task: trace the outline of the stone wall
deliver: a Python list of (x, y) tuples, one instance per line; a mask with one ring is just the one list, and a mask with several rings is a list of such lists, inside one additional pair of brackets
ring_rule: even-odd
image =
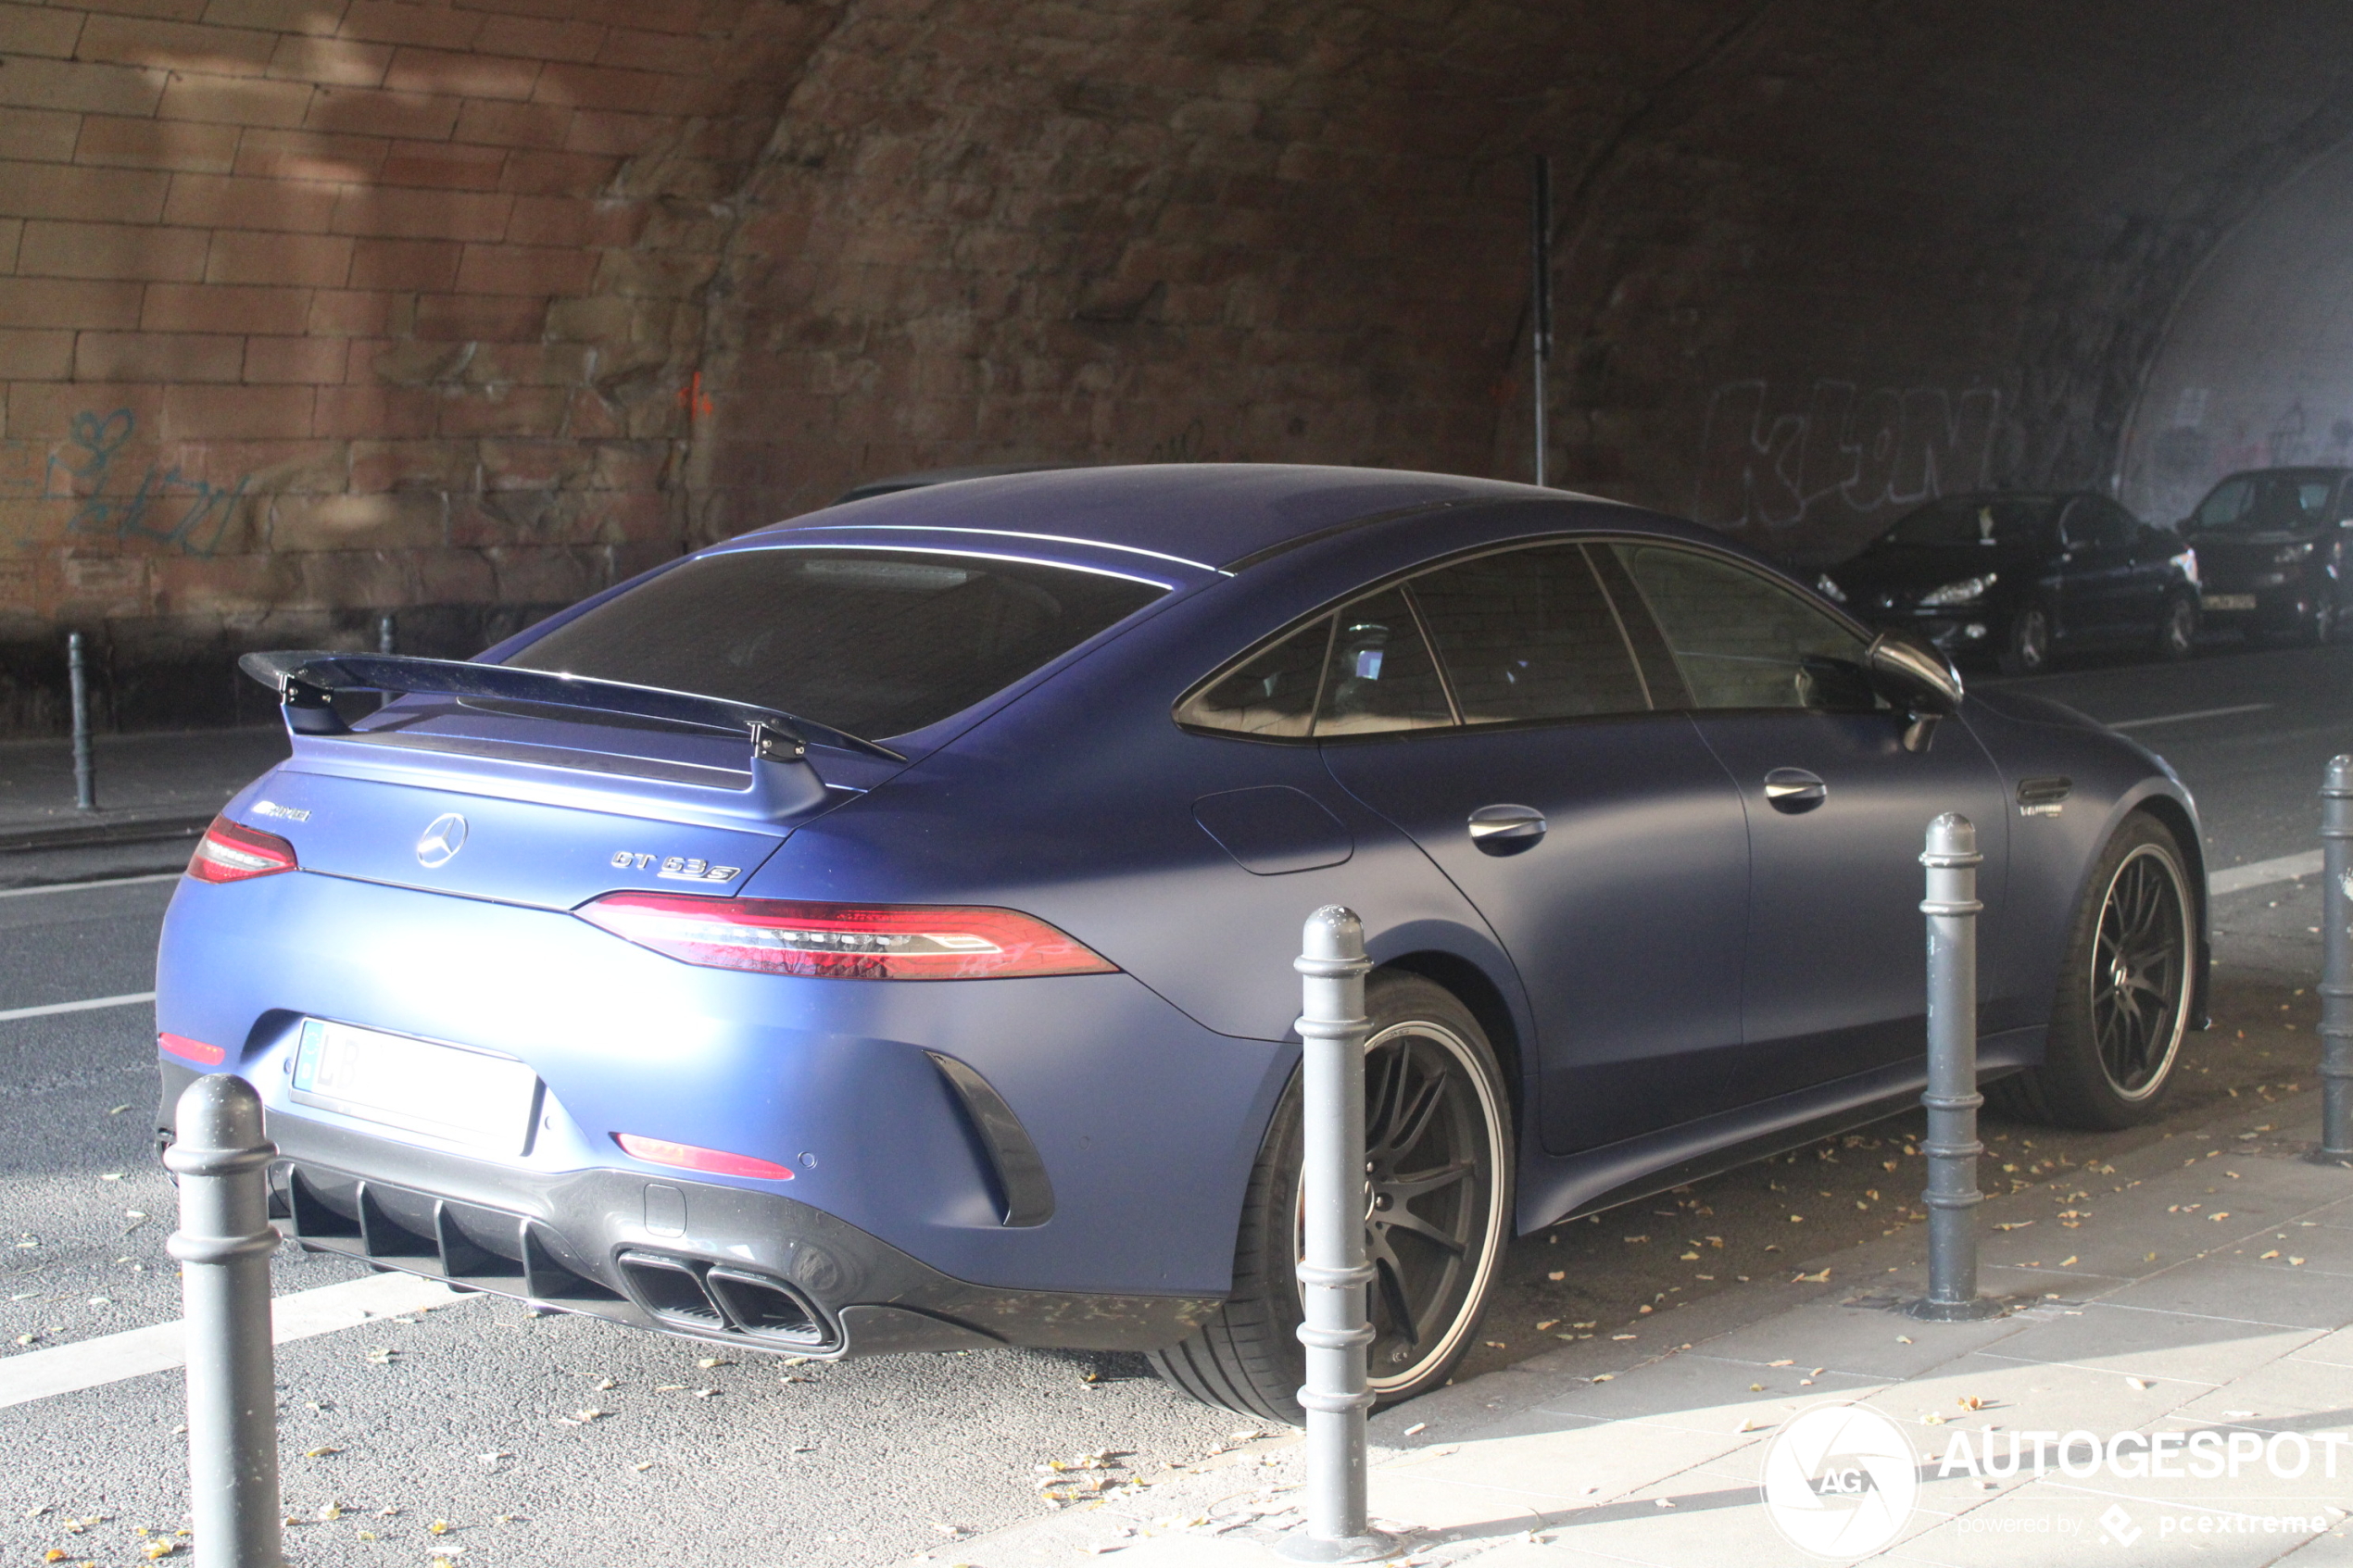
[(2104, 483), (2183, 289), (2227, 233), (2353, 129), (2353, 13), (2309, 0), (2255, 9), (2182, 1), (1668, 0), (1634, 8), (1529, 0), (79, 0), (0, 6), (0, 730), (54, 726), (62, 631), (93, 633), (113, 720), (147, 728), (254, 713), (228, 667), (240, 648), (365, 640), (390, 611), (410, 650), (464, 655), (531, 617), (695, 545), (821, 505), (852, 483), (895, 470), (971, 463), (1239, 458), (1528, 473), (1527, 158), (1550, 155), (1559, 200), (1554, 481), (1692, 514), (1793, 558), (1834, 557), (1922, 495), (1981, 483)]

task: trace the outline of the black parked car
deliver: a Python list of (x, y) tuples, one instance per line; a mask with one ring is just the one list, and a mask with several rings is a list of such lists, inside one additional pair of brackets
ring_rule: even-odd
[(2193, 647), (2201, 615), (2199, 558), (2173, 533), (2145, 524), (2115, 501), (2095, 494), (2011, 494), (1966, 495), (1941, 498), (1909, 513), (1817, 585), (1867, 621), (1913, 629), (1956, 658), (1990, 654), (2006, 674), (2033, 673), (2062, 650), (2138, 645), (2166, 659), (2184, 659)]
[(2239, 472), (2221, 480), (2181, 527), (2196, 550), (2205, 583), (2204, 608), (2217, 628), (2241, 629), (2256, 640), (2326, 642), (2341, 629), (2347, 610), (2347, 533), (2353, 531), (2353, 468), (2299, 467)]

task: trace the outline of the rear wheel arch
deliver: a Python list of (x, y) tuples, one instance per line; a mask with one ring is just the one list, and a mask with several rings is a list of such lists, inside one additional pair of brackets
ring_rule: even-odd
[(1525, 1075), (1530, 1067), (1513, 1010), (1501, 987), (1476, 962), (1452, 952), (1429, 948), (1381, 961), (1379, 969), (1417, 974), (1446, 990), (1468, 1010), (1483, 1030), (1513, 1098), (1512, 1110), (1516, 1125), (1524, 1126), (1525, 1101), (1532, 1089)]

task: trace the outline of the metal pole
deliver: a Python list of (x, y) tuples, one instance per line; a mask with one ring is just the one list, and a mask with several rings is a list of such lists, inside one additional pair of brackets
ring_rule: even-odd
[(1365, 976), (1369, 968), (1359, 917), (1342, 906), (1325, 906), (1305, 921), (1302, 954), (1293, 964), (1302, 978), (1302, 1012), (1295, 1026), (1303, 1043), (1302, 1090), (1304, 1255), (1297, 1269), (1304, 1310), (1297, 1336), (1305, 1348), (1305, 1382), (1298, 1396), (1306, 1420), (1308, 1532), (1279, 1543), (1282, 1555), (1302, 1562), (1365, 1562), (1394, 1553), (1397, 1543), (1369, 1528), (1366, 1481), (1366, 1419), (1372, 1402), (1365, 1358), (1374, 1333), (1366, 1319), (1366, 1292), (1375, 1276), (1365, 1256)]
[(396, 654), (396, 621), (394, 615), (386, 613), (380, 615), (377, 631), (377, 652), (382, 655), (389, 656)]
[(191, 1502), (196, 1561), (202, 1568), (283, 1568), (270, 1268), (280, 1234), (268, 1223), (265, 1168), (277, 1150), (265, 1139), (261, 1102), (251, 1085), (232, 1074), (210, 1074), (192, 1083), (177, 1102), (176, 1140), (164, 1155), (165, 1165), (180, 1178), (180, 1229), (168, 1240), (167, 1252), (182, 1264)]
[(2322, 1138), (2313, 1159), (2329, 1163), (2353, 1162), (2353, 756), (2339, 755), (2327, 763), (2322, 788), (2322, 960), (2320, 1073), (2323, 1089)]
[(77, 809), (94, 811), (96, 808), (83, 633), (77, 631), (69, 634), (69, 667), (73, 763)]
[(1552, 334), (1551, 198), (1548, 156), (1537, 155), (1533, 169), (1531, 257), (1533, 272), (1532, 305), (1532, 362), (1534, 435), (1533, 483), (1539, 487), (1546, 486), (1548, 435), (1547, 389)]
[(1928, 1119), (1923, 1147), (1929, 1168), (1924, 1201), (1930, 1212), (1930, 1283), (1927, 1297), (1908, 1309), (1913, 1317), (1938, 1322), (1973, 1321), (1995, 1314), (1999, 1307), (1979, 1295), (1977, 1211), (1984, 1198), (1976, 1184), (1982, 1146), (1976, 1114), (1984, 1101), (1977, 1085), (1976, 952), (1976, 869), (1982, 862), (1972, 823), (1957, 814), (1945, 813), (1930, 823), (1920, 861), (1926, 868), (1926, 897), (1919, 907), (1927, 920), (1928, 1083), (1921, 1099)]

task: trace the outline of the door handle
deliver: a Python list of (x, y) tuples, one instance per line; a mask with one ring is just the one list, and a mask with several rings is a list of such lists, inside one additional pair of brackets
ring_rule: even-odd
[(1498, 856), (1515, 854), (1532, 847), (1546, 833), (1548, 825), (1543, 814), (1532, 808), (1515, 804), (1495, 804), (1476, 809), (1468, 818), (1468, 831), (1474, 846), (1484, 853)]
[(1799, 814), (1818, 807), (1827, 797), (1826, 784), (1819, 777), (1803, 770), (1779, 767), (1767, 773), (1764, 786), (1767, 802), (1775, 809), (1789, 814)]

